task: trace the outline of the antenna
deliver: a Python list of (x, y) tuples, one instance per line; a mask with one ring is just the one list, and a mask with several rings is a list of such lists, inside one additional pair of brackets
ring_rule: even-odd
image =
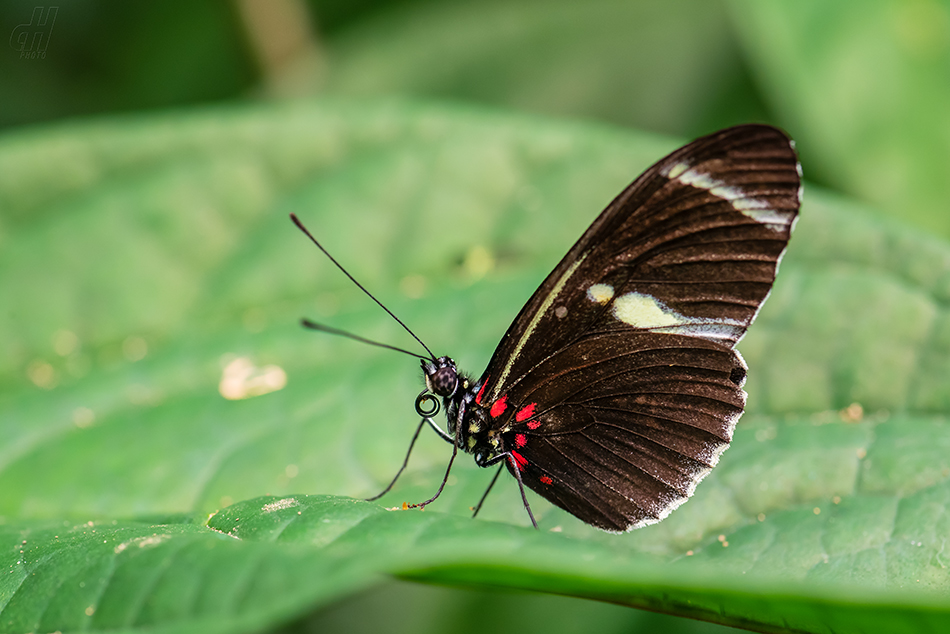
[(391, 345), (368, 339), (343, 330), (322, 324), (316, 323), (305, 318), (301, 320), (301, 325), (309, 329), (328, 333), (345, 337), (371, 345), (392, 350), (401, 352), (416, 358), (424, 358), (417, 354), (407, 350)]
[[(294, 223), (327, 257), (339, 269), (361, 290), (376, 303), (412, 336), (426, 351), (434, 362), (437, 358), (418, 336), (401, 320), (384, 305), (362, 285), (324, 248), (306, 228), (294, 213), (290, 213), (290, 218)], [(390, 346), (371, 341), (342, 331), (321, 326), (312, 322), (305, 321), (304, 326), (317, 330), (322, 330), (364, 341), (364, 342), (405, 352), (414, 356), (421, 358), (413, 353)]]

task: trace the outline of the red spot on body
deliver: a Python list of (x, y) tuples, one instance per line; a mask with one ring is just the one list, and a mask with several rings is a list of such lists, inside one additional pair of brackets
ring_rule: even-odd
[(534, 420), (535, 421), (530, 421), (527, 423), (527, 427), (532, 430), (536, 429), (541, 425), (540, 421)]
[(515, 417), (517, 422), (521, 422), (529, 418), (534, 415), (537, 403), (532, 403), (518, 411)]
[(514, 451), (510, 452), (510, 454), (515, 461), (519, 469), (522, 470), (528, 465), (528, 461), (520, 454)]
[(515, 439), (515, 443), (518, 448), (525, 447), (527, 440), (525, 434), (516, 434)]
[(549, 477), (545, 475), (540, 477), (540, 480), (543, 484), (548, 485), (552, 484), (553, 480)]
[(491, 407), (490, 412), (491, 417), (496, 418), (502, 414), (505, 410), (507, 406), (507, 395), (501, 398), (493, 403)]
[(475, 398), (475, 403), (480, 405), (482, 397), (486, 388), (488, 380), (490, 376), (485, 378), (485, 380), (482, 384)]

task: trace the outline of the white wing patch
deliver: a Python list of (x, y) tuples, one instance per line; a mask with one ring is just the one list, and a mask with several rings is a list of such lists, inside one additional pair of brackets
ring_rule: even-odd
[(688, 164), (680, 162), (675, 164), (668, 170), (663, 174), (671, 179), (676, 179), (682, 174), (689, 169)]
[(714, 340), (738, 339), (745, 327), (744, 323), (731, 319), (708, 319), (685, 316), (670, 308), (655, 298), (647, 294), (632, 292), (616, 298), (613, 303), (612, 312), (615, 318), (635, 328), (670, 334), (679, 334)]
[(614, 297), (614, 289), (612, 286), (605, 284), (594, 284), (588, 288), (587, 295), (590, 300), (596, 303), (603, 305), (607, 304)]
[(636, 328), (649, 329), (689, 324), (689, 318), (679, 314), (665, 306), (652, 296), (635, 292), (631, 292), (618, 297), (613, 303), (613, 314), (619, 320)]
[(734, 209), (775, 231), (780, 231), (789, 225), (793, 212), (771, 209), (771, 204), (766, 200), (748, 196), (740, 188), (729, 186), (724, 183), (713, 178), (708, 174), (700, 171), (683, 163), (676, 163), (663, 172), (664, 175), (683, 184), (708, 191), (713, 195), (730, 203)]

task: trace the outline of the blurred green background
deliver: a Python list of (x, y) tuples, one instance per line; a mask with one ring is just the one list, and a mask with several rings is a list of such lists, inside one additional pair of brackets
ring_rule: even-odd
[[(81, 118), (117, 118), (148, 111), (188, 110), (213, 104), (345, 96), (372, 99), (394, 95), (608, 124), (688, 139), (739, 122), (764, 121), (786, 128), (797, 141), (807, 181), (840, 192), (935, 235), (950, 237), (950, 3), (936, 0), (806, 1), (784, 2), (749, 0), (552, 1), (368, 0), (197, 2), (174, 0), (150, 3), (65, 1), (59, 5), (53, 25), (19, 28), (32, 20), (37, 3), (13, 0), (0, 4), (0, 31), (10, 34), (9, 46), (0, 57), (0, 134)], [(574, 599), (442, 589), (394, 581), (287, 627), (289, 631), (409, 632), (480, 631), (523, 632), (723, 631), (727, 628)], [(18, 40), (18, 34), (46, 32), (47, 41), (33, 50), (34, 39)], [(0, 209), (0, 249), (4, 227), (17, 220)]]
[(446, 0), (363, 0), (122, 3), (71, 1), (59, 7), (43, 59), (24, 59), (13, 30), (31, 20), (36, 3), (14, 0), (0, 4), (0, 25), (11, 34), (9, 51), (0, 58), (0, 128), (106, 113), (122, 113), (253, 99), (303, 98), (327, 94), (373, 96), (399, 94), (605, 122), (689, 138), (742, 121), (767, 121), (787, 128), (797, 140), (808, 181), (827, 185), (941, 235), (950, 237), (950, 217), (942, 203), (950, 197), (950, 70), (950, 20), (947, 0), (802, 1), (700, 0), (467, 2)]

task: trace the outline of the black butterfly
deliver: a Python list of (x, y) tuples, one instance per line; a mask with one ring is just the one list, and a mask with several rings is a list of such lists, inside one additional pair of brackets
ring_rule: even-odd
[[(453, 447), (472, 454), (479, 467), (502, 463), (518, 481), (529, 514), (524, 485), (590, 525), (609, 531), (626, 531), (660, 521), (687, 499), (727, 448), (745, 403), (746, 364), (734, 348), (767, 298), (796, 219), (801, 199), (800, 168), (792, 141), (778, 129), (763, 125), (741, 125), (700, 138), (654, 164), (613, 200), (557, 265), (517, 315), (478, 381), (459, 372), (450, 357), (422, 359), (426, 389), (417, 400), (417, 411), (429, 422)], [(434, 394), (442, 399), (449, 420), (447, 433), (432, 422)]]

